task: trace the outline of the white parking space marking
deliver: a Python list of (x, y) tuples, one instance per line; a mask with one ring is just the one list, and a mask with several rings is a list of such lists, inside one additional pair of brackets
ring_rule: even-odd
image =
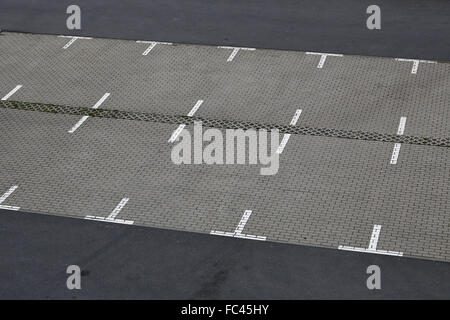
[(11, 206), (3, 205), (1, 204), (19, 187), (16, 185), (14, 185), (0, 197), (0, 209), (11, 210), (16, 211), (20, 209), (20, 207)]
[(234, 57), (236, 56), (239, 51), (240, 50), (242, 50), (253, 51), (257, 49), (253, 48), (238, 47), (222, 46), (218, 46), (218, 48), (227, 49), (232, 49), (232, 51), (230, 55), (227, 60), (227, 62), (229, 62), (233, 61)]
[[(177, 138), (182, 131), (185, 127), (185, 124), (181, 124), (172, 134), (168, 142), (171, 143), (175, 142)], [(192, 117), (202, 104), (205, 101), (201, 100), (198, 100), (194, 106), (188, 114), (189, 117)]]
[(398, 129), (397, 134), (399, 135), (403, 135), (405, 128), (407, 117), (404, 117), (404, 116), (400, 118), (399, 126)]
[(21, 88), (22, 88), (22, 85), (18, 85), (13, 89), (6, 95), (0, 100), (4, 100), (3, 101), (7, 100), (15, 93)]
[[(67, 132), (72, 133), (73, 133), (90, 117), (88, 116), (84, 116)], [(101, 99), (91, 108), (96, 109), (109, 97), (110, 93), (105, 93)]]
[(172, 43), (167, 42), (149, 41), (142, 41), (138, 40), (137, 43), (143, 43), (150, 44), (147, 48), (143, 53), (142, 55), (146, 56), (154, 47), (158, 44), (172, 45)]
[(413, 62), (411, 73), (412, 74), (417, 74), (418, 69), (419, 65), (419, 63), (430, 63), (435, 64), (436, 62), (437, 61), (422, 60), (414, 59), (396, 58), (395, 59), (395, 60), (400, 61)]
[(390, 162), (390, 164), (397, 164), (397, 162), (401, 146), (401, 144), (399, 143), (395, 143), (392, 154)]
[[(395, 143), (392, 154), (390, 162), (390, 164), (397, 164), (397, 162), (401, 146), (401, 144), (399, 143)], [(399, 135), (403, 135), (405, 128), (407, 118), (405, 117), (401, 117), (397, 133)]]
[(135, 222), (130, 220), (116, 219), (117, 216), (130, 199), (128, 198), (123, 198), (108, 217), (93, 216), (89, 215), (84, 218), (88, 220), (93, 220), (106, 222), (115, 223), (126, 224), (131, 225)]
[[(281, 142), (276, 152), (276, 153), (281, 154), (283, 151), (291, 135), (292, 134), (284, 134)], [(295, 126), (302, 112), (302, 110), (298, 108), (295, 114), (290, 123), (291, 126)]]
[(72, 39), (67, 43), (67, 44), (62, 47), (62, 49), (66, 49), (70, 46), (78, 39), (93, 39), (89, 37), (72, 36), (67, 36), (61, 35), (57, 37), (70, 38)]
[(246, 210), (243, 215), (237, 227), (234, 232), (212, 231), (211, 230), (210, 234), (215, 235), (231, 237), (243, 238), (247, 239), (265, 241), (267, 238), (264, 236), (259, 236), (247, 234), (243, 234), (242, 232), (250, 217), (252, 213), (252, 211), (250, 210)]
[(376, 250), (381, 230), (381, 225), (374, 225), (374, 226), (368, 248), (370, 250)]
[(378, 240), (380, 235), (382, 225), (374, 225), (368, 248), (363, 248), (347, 246), (339, 246), (338, 249), (341, 250), (360, 252), (386, 255), (397, 256), (403, 256), (403, 252), (380, 250), (377, 249)]
[(325, 63), (327, 57), (330, 56), (341, 57), (344, 55), (340, 54), (325, 53), (311, 52), (306, 52), (306, 54), (313, 55), (319, 55), (321, 56), (318, 64), (317, 67), (318, 68), (322, 69)]
[(108, 219), (115, 219), (116, 217), (120, 212), (129, 200), (129, 198), (123, 198), (113, 211), (107, 218)]

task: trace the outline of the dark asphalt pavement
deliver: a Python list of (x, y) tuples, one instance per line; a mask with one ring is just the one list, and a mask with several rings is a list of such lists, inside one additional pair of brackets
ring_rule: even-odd
[[(184, 232), (114, 224), (36, 214), (0, 210), (0, 299), (230, 299), (450, 299), (450, 267), (449, 263), (341, 251), (337, 250), (231, 238)], [(82, 270), (81, 290), (67, 290), (66, 285), (66, 267), (72, 264), (79, 265)], [(366, 267), (374, 264), (381, 268), (381, 290), (368, 290), (366, 286)]]
[[(217, 0), (132, 0), (124, 1), (114, 0), (78, 1), (66, 0), (59, 1), (45, 0), (0, 0), (0, 28), (7, 30), (40, 33), (79, 35), (127, 39), (154, 40), (197, 44), (226, 45), (294, 50), (429, 59), (450, 61), (450, 42), (448, 38), (450, 30), (450, 2), (446, 0), (342, 0)], [(68, 30), (66, 26), (66, 8), (72, 4), (78, 4), (82, 10), (81, 31)], [(381, 30), (368, 30), (366, 26), (367, 15), (366, 10), (370, 4), (377, 4), (381, 9)]]

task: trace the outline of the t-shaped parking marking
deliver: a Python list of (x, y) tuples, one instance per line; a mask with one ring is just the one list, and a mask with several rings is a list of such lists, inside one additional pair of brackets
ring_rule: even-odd
[(338, 249), (341, 250), (360, 252), (367, 253), (381, 254), (385, 255), (398, 256), (403, 256), (403, 252), (392, 251), (382, 250), (377, 250), (377, 246), (381, 230), (382, 225), (374, 225), (368, 248), (362, 248), (347, 246), (339, 246)]
[(313, 55), (320, 55), (321, 57), (317, 66), (317, 68), (318, 68), (322, 69), (325, 63), (327, 56), (332, 56), (341, 57), (344, 55), (340, 54), (323, 53), (313, 52), (306, 52), (306, 54)]
[(67, 43), (67, 44), (62, 47), (62, 49), (66, 49), (78, 39), (93, 39), (89, 37), (72, 36), (67, 36), (61, 35), (57, 37), (70, 38), (72, 39)]
[(242, 50), (253, 51), (257, 49), (253, 48), (237, 47), (225, 46), (218, 46), (218, 48), (227, 49), (231, 49), (233, 50), (229, 57), (228, 56), (227, 62), (229, 62), (233, 61), (234, 57), (235, 57), (239, 50)]
[(127, 203), (129, 200), (129, 198), (123, 198), (120, 202), (111, 213), (108, 217), (93, 216), (89, 215), (84, 218), (88, 220), (93, 220), (105, 222), (116, 223), (131, 225), (135, 222), (130, 220), (117, 219), (116, 217)]
[(411, 69), (411, 74), (417, 74), (418, 69), (420, 61), (422, 63), (432, 63), (432, 64), (436, 63), (435, 61), (423, 60), (413, 59), (395, 58), (395, 60), (400, 61), (402, 61), (413, 62), (412, 71)]
[(137, 43), (145, 43), (150, 44), (147, 48), (143, 53), (142, 55), (146, 56), (154, 47), (158, 44), (172, 45), (172, 43), (165, 42), (151, 41), (142, 41), (138, 40)]
[(0, 209), (3, 209), (16, 211), (20, 209), (20, 207), (11, 206), (1, 205), (18, 187), (17, 185), (14, 185), (6, 192), (0, 197)]
[(246, 210), (237, 227), (234, 232), (212, 231), (211, 230), (210, 234), (215, 235), (232, 237), (243, 238), (247, 239), (264, 241), (266, 240), (266, 236), (258, 236), (254, 235), (244, 234), (242, 232), (252, 212), (251, 210)]

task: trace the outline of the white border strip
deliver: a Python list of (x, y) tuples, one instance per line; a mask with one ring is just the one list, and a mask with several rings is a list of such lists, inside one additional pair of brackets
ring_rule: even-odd
[(96, 216), (91, 216), (89, 215), (84, 218), (87, 220), (92, 220), (104, 222), (115, 223), (121, 224), (132, 225), (134, 224), (134, 221), (128, 220), (116, 219), (112, 219)]
[(383, 255), (398, 256), (403, 256), (403, 252), (390, 251), (382, 250), (373, 250), (362, 248), (346, 246), (339, 246), (338, 249), (341, 250), (357, 252), (368, 253), (379, 254)]

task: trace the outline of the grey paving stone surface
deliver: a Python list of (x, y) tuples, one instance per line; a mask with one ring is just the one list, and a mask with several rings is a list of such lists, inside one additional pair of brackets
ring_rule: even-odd
[[(382, 225), (377, 249), (403, 252), (407, 256), (450, 261), (450, 196), (450, 149), (441, 147), (402, 145), (396, 166), (389, 164), (394, 145), (390, 143), (292, 135), (281, 156), (279, 172), (273, 176), (259, 175), (260, 165), (174, 165), (169, 157), (173, 146), (167, 141), (177, 125), (112, 119), (90, 118), (72, 135), (67, 132), (82, 117), (18, 110), (0, 109), (0, 168), (0, 196), (14, 184), (20, 187), (2, 204), (20, 207), (26, 211), (83, 217), (90, 215), (107, 217), (124, 197), (130, 199), (118, 216), (139, 225), (206, 233), (214, 230), (234, 232), (245, 210), (253, 211), (243, 233), (262, 236), (272, 241), (336, 248), (340, 245), (367, 248), (374, 224)], [(130, 41), (95, 39), (79, 39), (66, 49), (61, 49), (70, 39), (53, 36), (5, 33), (0, 38), (0, 97), (20, 83), (24, 86), (10, 98), (19, 101), (54, 103), (78, 106), (92, 106), (107, 92), (112, 93), (101, 108), (187, 115), (198, 99), (205, 100), (195, 115), (219, 119), (233, 119), (288, 124), (297, 109), (303, 110), (297, 125), (390, 133), (396, 133), (401, 115), (407, 117), (405, 135), (450, 137), (450, 64), (420, 64), (418, 74), (411, 74), (412, 63), (392, 59), (354, 56), (328, 57), (322, 70), (317, 68), (319, 57), (297, 52), (267, 50), (239, 51), (232, 62), (226, 62), (232, 50), (203, 46), (179, 45), (158, 45), (146, 56), (141, 55), (148, 45)]]

